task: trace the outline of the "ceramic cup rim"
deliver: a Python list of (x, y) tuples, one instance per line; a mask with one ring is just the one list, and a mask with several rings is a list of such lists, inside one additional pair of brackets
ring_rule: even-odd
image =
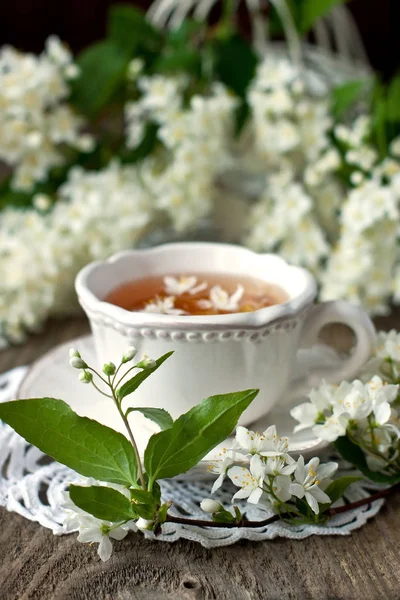
[[(291, 265), (279, 255), (271, 253), (257, 253), (247, 248), (230, 244), (202, 242), (180, 242), (164, 244), (150, 248), (126, 250), (115, 254), (105, 260), (91, 262), (80, 270), (75, 281), (75, 288), (80, 302), (85, 311), (105, 316), (112, 320), (128, 326), (132, 326), (183, 329), (198, 329), (235, 327), (255, 328), (262, 327), (275, 320), (294, 315), (313, 302), (317, 291), (315, 279), (307, 269)], [(289, 300), (283, 303), (263, 308), (253, 312), (218, 315), (170, 315), (130, 311), (104, 301), (95, 294), (92, 288), (92, 279), (95, 275), (114, 267), (120, 262), (138, 259), (154, 261), (165, 259), (172, 252), (198, 253), (206, 251), (211, 252), (231, 252), (253, 261), (268, 261), (283, 274), (282, 281), (277, 282), (284, 290), (288, 291), (287, 283), (289, 275), (301, 283), (299, 293), (291, 292)], [(207, 272), (207, 267), (201, 270), (193, 268), (193, 275), (197, 272)], [(160, 274), (170, 274), (167, 268)]]

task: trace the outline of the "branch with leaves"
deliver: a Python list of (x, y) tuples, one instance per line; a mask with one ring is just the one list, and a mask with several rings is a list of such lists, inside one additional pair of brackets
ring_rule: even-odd
[[(236, 425), (241, 415), (257, 395), (258, 390), (249, 390), (209, 397), (174, 421), (166, 410), (153, 407), (128, 406), (128, 397), (171, 356), (170, 352), (155, 360), (145, 356), (135, 364), (136, 349), (130, 346), (123, 355), (120, 364), (106, 363), (101, 372), (88, 365), (76, 349), (70, 350), (70, 365), (80, 371), (79, 378), (83, 383), (92, 385), (116, 407), (126, 430), (126, 436), (89, 418), (78, 416), (63, 400), (40, 398), (8, 402), (0, 405), (0, 417), (31, 444), (84, 477), (83, 482), (69, 485), (65, 500), (66, 523), (79, 530), (78, 541), (99, 542), (99, 556), (106, 561), (112, 553), (111, 539), (122, 539), (129, 531), (152, 530), (157, 536), (166, 522), (205, 527), (264, 527), (281, 519), (293, 525), (308, 523), (323, 524), (336, 515), (371, 503), (397, 491), (400, 479), (398, 460), (400, 444), (396, 409), (400, 363), (397, 351), (400, 333), (380, 334), (380, 347), (372, 363), (384, 379), (376, 376), (366, 382), (344, 382), (340, 387), (324, 385), (310, 392), (310, 402), (299, 406), (291, 412), (305, 426), (314, 426), (316, 434), (332, 438), (338, 451), (368, 478), (392, 486), (369, 497), (344, 506), (336, 505), (349, 486), (361, 477), (349, 476), (333, 479), (338, 465), (333, 462), (322, 464), (316, 456), (306, 464), (302, 455), (295, 460), (289, 453), (289, 439), (278, 435), (273, 425), (261, 434)], [(232, 448), (223, 450), (221, 459), (211, 463), (210, 471), (218, 476), (210, 491), (216, 492), (227, 476), (238, 489), (232, 499), (233, 509), (226, 508), (214, 499), (206, 498), (201, 502), (201, 510), (212, 515), (211, 520), (191, 519), (171, 513), (171, 500), (161, 497), (160, 482), (187, 472), (229, 436), (236, 426), (236, 438)], [(137, 412), (154, 422), (161, 430), (150, 437), (142, 457), (139, 452), (134, 433), (134, 417)], [(250, 521), (235, 504), (237, 498), (275, 513), (264, 520)], [(379, 471), (372, 469), (379, 453)]]

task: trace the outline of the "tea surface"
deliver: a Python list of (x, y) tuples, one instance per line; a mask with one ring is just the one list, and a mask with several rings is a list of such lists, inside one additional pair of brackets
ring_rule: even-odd
[(249, 277), (203, 273), (194, 275), (171, 275), (146, 278), (128, 282), (116, 288), (106, 296), (105, 301), (131, 311), (136, 311), (177, 315), (209, 315), (228, 314), (242, 312), (250, 312), (287, 301), (288, 297), (285, 291), (276, 285), (255, 278)]

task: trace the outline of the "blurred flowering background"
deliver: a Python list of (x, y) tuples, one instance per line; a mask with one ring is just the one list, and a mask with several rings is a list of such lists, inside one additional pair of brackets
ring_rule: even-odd
[(86, 263), (123, 249), (178, 239), (211, 239), (244, 244), (256, 250), (278, 252), (292, 262), (309, 268), (317, 277), (321, 300), (344, 298), (364, 306), (371, 314), (387, 314), (400, 299), (399, 205), (400, 201), (400, 78), (396, 75), (400, 42), (396, 32), (396, 1), (352, 0), (164, 0), (119, 4), (107, 1), (55, 3), (17, 0), (2, 8), (0, 30), (0, 346), (20, 342), (52, 315), (68, 314), (76, 310), (73, 288), (74, 275)]

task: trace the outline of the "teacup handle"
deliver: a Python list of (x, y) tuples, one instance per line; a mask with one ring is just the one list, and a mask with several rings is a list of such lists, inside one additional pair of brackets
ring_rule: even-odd
[(351, 356), (332, 367), (311, 367), (305, 376), (292, 382), (289, 396), (292, 400), (309, 392), (311, 388), (319, 385), (323, 378), (330, 383), (339, 383), (343, 380), (351, 380), (357, 376), (361, 368), (371, 356), (375, 345), (376, 337), (375, 327), (367, 314), (360, 308), (345, 301), (331, 301), (313, 306), (304, 324), (300, 341), (299, 348), (310, 348), (317, 343), (319, 333), (324, 326), (335, 323), (347, 325), (354, 331), (356, 339)]

